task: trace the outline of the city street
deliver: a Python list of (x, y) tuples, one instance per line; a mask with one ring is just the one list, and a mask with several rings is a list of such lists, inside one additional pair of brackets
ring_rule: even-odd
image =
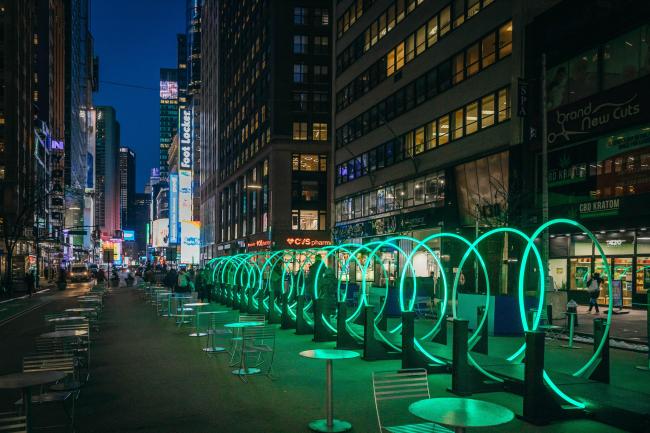
[(650, 433), (650, 0), (0, 0), (0, 433), (70, 432), (81, 433), (308, 433), (511, 433)]

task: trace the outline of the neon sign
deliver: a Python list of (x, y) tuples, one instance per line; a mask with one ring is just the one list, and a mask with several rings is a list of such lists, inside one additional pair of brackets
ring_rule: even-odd
[(179, 161), (180, 169), (185, 170), (191, 170), (193, 161), (192, 160), (192, 111), (188, 109), (181, 110), (181, 115), (179, 131), (180, 132), (179, 139)]
[(332, 241), (328, 240), (319, 240), (313, 239), (306, 237), (292, 237), (286, 239), (287, 244), (291, 246), (302, 246), (311, 247), (328, 246), (332, 245)]
[(264, 247), (268, 247), (272, 244), (270, 240), (258, 240), (256, 241), (249, 242), (245, 245), (249, 248), (253, 248), (257, 247), (259, 248)]

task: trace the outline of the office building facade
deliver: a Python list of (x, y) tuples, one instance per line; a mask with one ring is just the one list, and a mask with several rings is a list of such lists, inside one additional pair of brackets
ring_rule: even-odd
[(160, 92), (159, 117), (160, 121), (159, 125), (159, 134), (160, 158), (159, 163), (160, 175), (162, 179), (166, 179), (168, 175), (168, 164), (167, 160), (169, 147), (177, 130), (178, 124), (178, 69), (172, 68), (160, 68)]
[[(334, 221), (333, 238), (336, 243), (348, 241), (365, 243), (391, 235), (405, 235), (421, 240), (441, 231), (458, 231), (473, 239), (476, 225), (485, 226), (503, 225), (512, 193), (513, 173), (511, 161), (520, 153), (522, 121), (512, 114), (512, 95), (522, 71), (522, 38), (526, 17), (536, 12), (522, 9), (522, 2), (504, 0), (436, 1), (406, 0), (378, 2), (338, 2), (334, 19), (336, 28), (335, 57), (334, 145)], [(442, 259), (443, 269), (424, 254), (414, 258), (416, 276), (438, 278), (443, 271), (452, 276), (461, 246), (437, 238), (427, 244)], [(502, 245), (489, 252), (492, 284), (502, 293), (507, 292), (507, 248)], [(389, 271), (390, 284), (394, 284), (403, 260), (395, 249), (388, 249), (380, 254)], [(478, 291), (471, 269), (464, 269), (463, 290)], [(403, 240), (399, 246), (406, 251), (412, 248), (411, 241)]]
[[(548, 217), (566, 217), (579, 221), (595, 234), (606, 256), (612, 275), (605, 277), (601, 255), (581, 229), (559, 225), (551, 231), (549, 270), (557, 290), (567, 290), (569, 298), (584, 303), (588, 302), (587, 282), (592, 272), (600, 272), (612, 286), (615, 306), (630, 307), (634, 304), (644, 304), (650, 287), (650, 211), (647, 205), (650, 195), (650, 22), (650, 4), (642, 1), (609, 1), (597, 2), (564, 0), (534, 19), (528, 26), (526, 44), (526, 79), (531, 90), (532, 108), (526, 120), (527, 157), (522, 160), (523, 171), (531, 174), (526, 190), (538, 192), (532, 207), (542, 214), (541, 187), (542, 175), (548, 178)], [(542, 166), (542, 105), (546, 109), (548, 157), (547, 171)], [(546, 57), (546, 100), (542, 103), (540, 87), (533, 85), (542, 81), (542, 55)], [(599, 302), (605, 305), (609, 300), (602, 290)]]
[(102, 240), (109, 240), (115, 236), (115, 232), (121, 229), (120, 194), (120, 125), (117, 119), (115, 108), (108, 106), (99, 106), (95, 108), (97, 113), (96, 132), (96, 165), (95, 202), (95, 224), (100, 227)]
[(134, 151), (127, 147), (120, 147), (119, 152), (119, 162), (120, 204), (120, 220), (123, 229), (132, 229), (133, 222), (131, 213), (132, 209), (131, 207), (134, 202), (135, 192), (135, 182), (136, 156)]
[[(205, 2), (205, 19), (217, 18), (217, 24), (202, 20), (205, 29), (216, 28), (218, 32), (216, 65), (207, 66), (203, 90), (216, 78), (218, 99), (215, 107), (215, 95), (205, 92), (202, 101), (206, 112), (202, 117), (202, 146), (217, 159), (218, 174), (214, 180), (216, 208), (215, 239), (217, 255), (246, 250), (250, 251), (295, 246), (322, 246), (330, 243), (328, 220), (330, 196), (328, 186), (328, 160), (331, 146), (330, 133), (331, 10), (329, 1), (250, 1)], [(207, 54), (214, 42), (208, 41), (203, 52)], [(212, 197), (208, 194), (202, 201), (204, 205)], [(218, 121), (218, 137), (213, 131)]]

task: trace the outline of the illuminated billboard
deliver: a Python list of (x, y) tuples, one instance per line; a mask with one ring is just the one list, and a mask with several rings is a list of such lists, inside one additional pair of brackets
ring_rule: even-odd
[(152, 246), (157, 248), (168, 247), (169, 243), (168, 239), (169, 235), (169, 218), (162, 218), (153, 221), (153, 239)]
[(198, 264), (200, 257), (200, 231), (201, 223), (198, 221), (181, 221), (181, 244), (180, 263), (185, 264)]
[(135, 241), (135, 231), (131, 230), (123, 230), (123, 240), (126, 241)]
[(178, 85), (176, 81), (160, 81), (160, 100), (170, 100), (177, 99), (178, 93)]
[(178, 193), (179, 201), (178, 220), (181, 221), (192, 220), (192, 212), (193, 208), (192, 197), (192, 172), (184, 170), (178, 173), (179, 179), (179, 195)]
[(170, 221), (169, 230), (169, 244), (178, 244), (178, 232), (179, 210), (179, 179), (178, 174), (173, 173), (169, 175), (169, 223)]
[(179, 118), (179, 164), (180, 170), (192, 170), (193, 161), (192, 130), (192, 111), (189, 109), (182, 109)]

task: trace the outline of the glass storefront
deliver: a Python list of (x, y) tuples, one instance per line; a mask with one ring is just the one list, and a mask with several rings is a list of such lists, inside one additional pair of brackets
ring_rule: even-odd
[[(607, 232), (598, 232), (596, 236), (607, 258), (607, 263), (610, 267), (613, 280), (620, 282), (622, 293), (623, 306), (629, 307), (637, 303), (645, 303), (647, 291), (650, 287), (650, 233), (643, 229), (637, 230), (622, 230)], [(587, 282), (593, 272), (599, 272), (607, 285), (603, 262), (599, 252), (586, 235), (580, 234), (553, 235), (551, 239), (551, 257), (549, 261), (549, 271), (553, 281), (555, 289), (582, 292), (586, 292)], [(603, 289), (598, 303), (608, 304), (607, 292)]]

